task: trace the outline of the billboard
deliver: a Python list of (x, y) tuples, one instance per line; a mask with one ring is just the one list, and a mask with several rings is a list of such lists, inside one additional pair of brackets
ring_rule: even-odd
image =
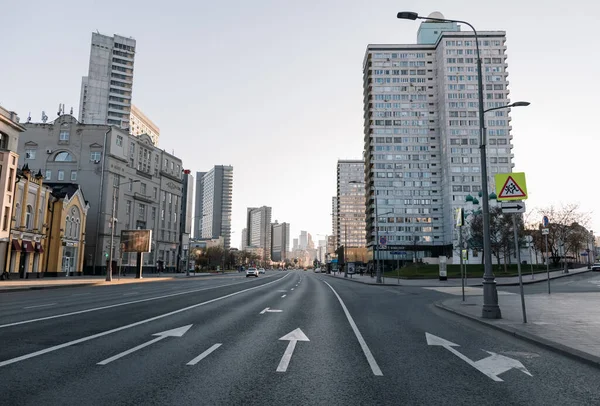
[(121, 242), (122, 252), (151, 252), (152, 230), (121, 230)]

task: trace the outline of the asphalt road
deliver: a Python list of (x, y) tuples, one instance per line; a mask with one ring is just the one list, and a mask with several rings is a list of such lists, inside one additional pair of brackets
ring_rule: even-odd
[[(541, 405), (600, 404), (600, 370), (435, 308), (431, 303), (449, 296), (443, 293), (418, 288), (370, 286), (302, 271), (268, 273), (254, 280), (236, 276), (187, 279), (146, 284), (1, 293), (0, 403), (10, 405), (427, 405), (432, 404)], [(428, 345), (426, 333), (431, 342), (445, 345)]]

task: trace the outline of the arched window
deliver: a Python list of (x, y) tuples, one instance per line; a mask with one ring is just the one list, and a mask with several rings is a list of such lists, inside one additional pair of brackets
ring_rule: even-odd
[(56, 154), (54, 161), (63, 162), (71, 162), (73, 161), (73, 157), (72, 156), (69, 152), (64, 151)]
[(28, 204), (27, 207), (25, 214), (25, 228), (29, 230), (31, 227), (31, 222), (34, 220), (30, 217), (33, 213), (33, 207), (30, 207), (32, 206)]
[(65, 223), (65, 237), (70, 237), (72, 224), (69, 216), (66, 216)]

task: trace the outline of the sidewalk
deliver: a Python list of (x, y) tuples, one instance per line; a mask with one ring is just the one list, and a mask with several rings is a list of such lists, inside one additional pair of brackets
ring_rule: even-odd
[(483, 296), (471, 296), (463, 303), (460, 298), (447, 299), (441, 302), (435, 303), (437, 307), (471, 319), (546, 347), (552, 350), (574, 357), (600, 367), (600, 294), (593, 292), (587, 293), (562, 293), (525, 295), (527, 323), (523, 323), (520, 294), (498, 296), (503, 319), (483, 319), (481, 315), (483, 300)]
[(137, 279), (131, 274), (119, 277), (114, 273), (112, 282), (105, 282), (105, 276), (46, 277), (37, 279), (13, 279), (0, 281), (0, 292), (7, 291), (17, 291), (35, 289), (46, 289), (87, 286), (111, 286), (124, 284), (139, 283), (156, 282), (191, 277), (200, 277), (232, 274), (237, 274), (237, 271), (226, 272), (224, 273), (195, 273), (191, 272), (188, 277), (185, 273), (161, 273), (159, 277), (157, 273), (143, 274), (143, 279)]
[[(461, 278), (450, 278), (444, 282), (437, 279), (399, 279), (392, 277), (385, 277), (382, 284), (377, 284), (375, 277), (371, 278), (368, 274), (361, 276), (358, 273), (353, 275), (348, 275), (347, 280), (367, 284), (391, 286), (436, 287), (457, 287), (462, 286)], [(533, 280), (530, 273), (522, 273), (523, 284), (537, 283), (547, 281), (547, 273), (542, 273), (534, 274)], [(551, 280), (587, 272), (591, 272), (585, 267), (575, 269), (571, 269), (567, 275), (560, 271), (556, 271), (550, 272), (550, 278)], [(497, 286), (514, 286), (519, 285), (518, 275), (513, 277), (496, 277)], [(475, 287), (482, 286), (482, 277), (473, 277), (467, 279), (465, 285)], [(325, 274), (325, 275), (344, 279), (344, 273), (332, 274)]]

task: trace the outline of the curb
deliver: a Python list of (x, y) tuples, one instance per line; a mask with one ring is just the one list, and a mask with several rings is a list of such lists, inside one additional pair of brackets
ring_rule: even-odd
[(497, 330), (511, 335), (518, 338), (543, 347), (552, 351), (586, 363), (596, 367), (600, 367), (600, 357), (587, 353), (554, 341), (507, 326), (503, 326), (489, 322), (474, 316), (466, 314), (447, 306), (440, 302), (437, 302), (433, 304), (438, 308), (479, 323)]

